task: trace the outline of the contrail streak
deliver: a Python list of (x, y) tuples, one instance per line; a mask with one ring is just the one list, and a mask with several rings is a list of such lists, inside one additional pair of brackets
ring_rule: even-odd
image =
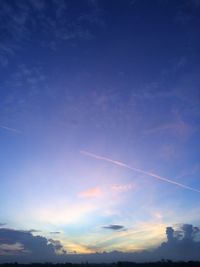
[(106, 161), (119, 166), (122, 167), (132, 170), (136, 172), (144, 174), (152, 177), (165, 182), (181, 187), (185, 189), (186, 189), (200, 193), (200, 190), (190, 187), (181, 183), (179, 183), (170, 179), (163, 177), (151, 172), (145, 171), (144, 170), (132, 167), (120, 161), (113, 160), (109, 158), (102, 156), (98, 155), (85, 151), (81, 150), (80, 153), (86, 156), (100, 160)]
[(5, 130), (14, 132), (20, 134), (21, 132), (22, 131), (12, 128), (6, 126), (0, 125), (0, 129), (1, 128)]

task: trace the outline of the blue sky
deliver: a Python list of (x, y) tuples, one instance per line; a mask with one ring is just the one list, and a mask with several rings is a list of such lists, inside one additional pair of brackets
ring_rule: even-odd
[[(199, 226), (199, 193), (153, 177), (150, 173), (200, 191), (200, 164), (199, 160), (200, 142), (200, 77), (199, 73), (200, 37), (199, 33), (200, 17), (200, 2), (196, 0), (171, 1), (147, 0), (126, 1), (80, 0), (30, 0), (8, 1), (2, 0), (0, 10), (0, 190), (0, 229), (10, 236), (10, 231), (27, 231), (27, 238), (44, 237), (36, 242), (50, 242), (52, 246), (50, 250), (56, 249), (55, 240), (69, 253), (78, 253), (111, 252), (115, 250), (127, 253), (158, 247), (166, 238), (165, 229), (170, 226), (176, 229), (177, 225), (190, 225)], [(5, 253), (5, 249), (16, 252), (15, 248), (26, 254), (26, 245), (18, 238), (9, 243), (0, 242), (0, 255)], [(140, 170), (140, 172), (100, 159), (79, 152), (84, 151), (119, 162)]]

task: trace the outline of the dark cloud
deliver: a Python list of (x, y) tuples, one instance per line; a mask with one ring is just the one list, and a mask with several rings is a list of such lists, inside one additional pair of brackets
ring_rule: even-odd
[(172, 242), (174, 239), (174, 229), (171, 227), (167, 227), (166, 229), (166, 233), (168, 242)]
[[(157, 261), (163, 259), (169, 259), (175, 261), (186, 261), (193, 260), (197, 261), (200, 260), (200, 228), (189, 224), (183, 224), (173, 227), (170, 226), (166, 228), (166, 241), (164, 242), (158, 247), (152, 251), (144, 251), (129, 253), (119, 251), (105, 252), (101, 253), (81, 254), (73, 253), (75, 254), (67, 254), (63, 246), (59, 240), (50, 239), (40, 236), (33, 236), (30, 231), (24, 231), (2, 228), (0, 230), (0, 262), (8, 262), (12, 261), (25, 262), (31, 262), (35, 261), (42, 262), (46, 261), (57, 262), (81, 262), (85, 261), (98, 263), (103, 262), (132, 261), (138, 262), (153, 261)], [(118, 230), (124, 229), (124, 226), (120, 225), (110, 225), (102, 227), (105, 229)], [(95, 246), (93, 248), (95, 251)]]
[(49, 239), (48, 241), (52, 244), (53, 244), (54, 247), (57, 252), (66, 253), (66, 250), (64, 250), (63, 246), (59, 240), (57, 240)]
[(175, 261), (187, 261), (191, 260), (200, 261), (200, 228), (194, 226), (190, 224), (183, 224), (175, 227), (176, 229), (170, 226), (166, 228), (166, 242), (164, 242), (158, 247), (152, 251), (142, 251), (134, 253), (125, 253), (118, 251), (114, 251), (107, 253), (95, 254), (88, 256), (87, 260), (90, 262), (94, 261), (99, 262), (106, 262), (129, 261), (141, 262), (150, 261), (157, 261), (163, 259), (169, 259)]
[(105, 229), (116, 230), (125, 230), (124, 226), (120, 225), (110, 225), (106, 226), (101, 227)]
[(198, 227), (193, 227), (193, 225), (189, 224), (183, 224), (181, 228), (184, 233), (184, 239), (189, 240), (193, 240), (200, 231), (200, 228)]
[(61, 249), (62, 246), (60, 242), (54, 241), (53, 239), (49, 240), (44, 237), (37, 235), (39, 236), (34, 236), (33, 237), (32, 232), (36, 232), (34, 230), (26, 231), (17, 230), (4, 228), (0, 228), (0, 254), (3, 254), (4, 250), (2, 247), (7, 247), (7, 250), (12, 250), (16, 246), (20, 247), (20, 250), (18, 247), (18, 252), (17, 259), (18, 259), (23, 262), (24, 261), (35, 261), (35, 260), (39, 261), (52, 260), (54, 259), (56, 255), (56, 251)]
[(0, 227), (5, 226), (7, 224), (3, 223), (0, 223)]
[(48, 233), (52, 234), (60, 234), (62, 232), (56, 231), (53, 231)]
[(166, 258), (168, 258), (174, 260), (200, 260), (200, 253), (199, 255), (200, 248), (200, 240), (199, 236), (200, 228), (198, 227), (194, 227), (193, 225), (189, 224), (183, 224), (179, 226), (177, 230), (175, 230), (171, 227), (167, 227), (166, 231), (167, 237), (167, 242), (162, 243), (160, 247), (155, 250), (155, 255), (160, 255)]

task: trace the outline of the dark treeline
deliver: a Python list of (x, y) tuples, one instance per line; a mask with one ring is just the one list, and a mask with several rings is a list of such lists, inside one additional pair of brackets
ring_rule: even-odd
[(78, 264), (72, 263), (59, 263), (55, 264), (51, 263), (34, 263), (26, 264), (10, 263), (0, 264), (0, 267), (190, 267), (188, 266), (195, 267), (200, 267), (200, 262), (198, 261), (192, 261), (184, 262), (182, 261), (178, 262), (174, 262), (170, 260), (161, 260), (163, 261), (153, 262), (138, 263), (132, 262), (126, 262), (108, 263), (110, 264), (104, 263), (97, 264), (93, 263), (82, 263)]

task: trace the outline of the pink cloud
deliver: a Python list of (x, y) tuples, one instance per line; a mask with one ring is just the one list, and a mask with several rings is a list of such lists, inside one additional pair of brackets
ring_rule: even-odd
[(103, 192), (101, 188), (99, 187), (93, 187), (95, 188), (91, 188), (78, 194), (79, 197), (88, 198), (92, 198), (101, 197), (103, 194)]

